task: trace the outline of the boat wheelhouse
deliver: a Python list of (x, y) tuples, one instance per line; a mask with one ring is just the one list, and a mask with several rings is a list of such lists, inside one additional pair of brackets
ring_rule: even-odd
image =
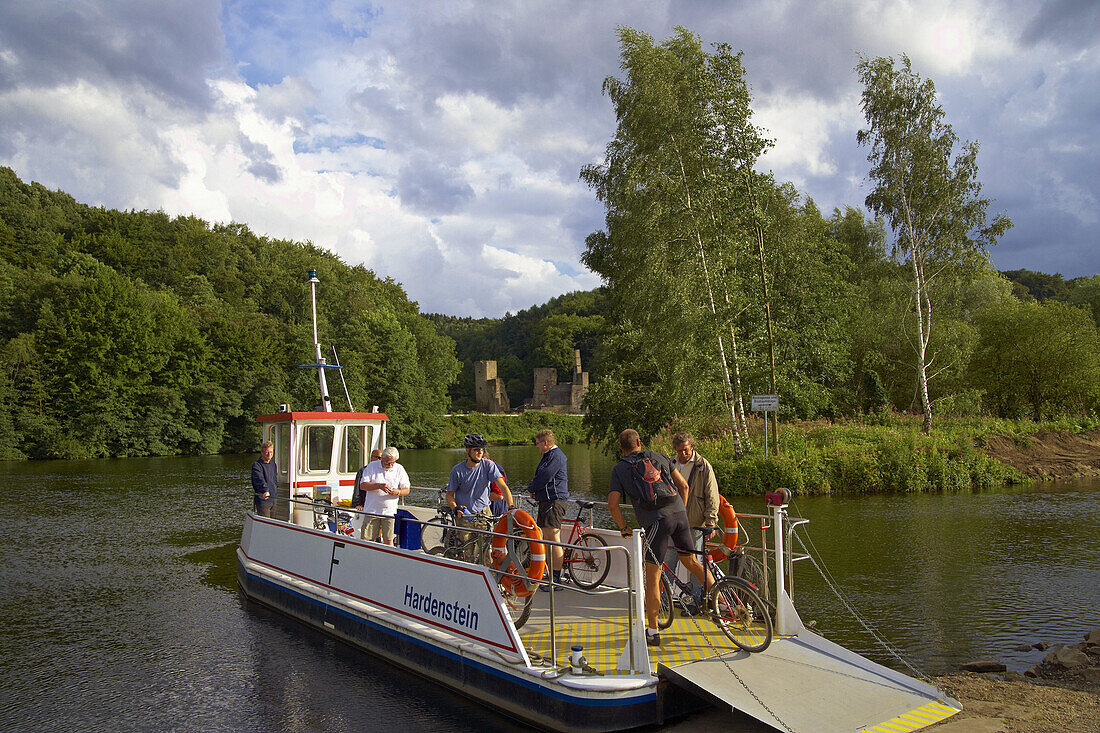
[(270, 441), (273, 445), (280, 489), (292, 498), (306, 500), (307, 503), (291, 504), (290, 521), (303, 526), (313, 526), (314, 511), (310, 503), (328, 501), (337, 506), (350, 506), (357, 471), (369, 462), (372, 450), (385, 448), (387, 416), (380, 412), (337, 412), (291, 411), (288, 406), (285, 411), (258, 416), (264, 441)]

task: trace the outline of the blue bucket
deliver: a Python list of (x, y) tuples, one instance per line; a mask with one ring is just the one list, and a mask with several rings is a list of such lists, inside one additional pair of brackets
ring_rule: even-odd
[(398, 509), (395, 516), (395, 528), (400, 548), (408, 550), (420, 550), (422, 539), (422, 527), (413, 514), (406, 509)]

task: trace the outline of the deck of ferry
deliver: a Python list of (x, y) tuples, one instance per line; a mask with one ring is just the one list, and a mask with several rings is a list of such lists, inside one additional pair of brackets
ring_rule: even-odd
[[(826, 731), (913, 731), (952, 716), (960, 707), (933, 687), (874, 663), (806, 630), (797, 636), (776, 636), (766, 651), (750, 654), (740, 650), (706, 616), (684, 617), (677, 613), (671, 627), (661, 631), (661, 646), (645, 648), (656, 671), (674, 683), (687, 687), (718, 705), (738, 709), (778, 729)], [(565, 583), (553, 590), (556, 667), (568, 665), (572, 646), (581, 645), (588, 664), (605, 675), (617, 674), (618, 660), (628, 641), (628, 618), (624, 594), (588, 594)], [(519, 633), (529, 653), (550, 659), (550, 592), (536, 592), (532, 614)]]

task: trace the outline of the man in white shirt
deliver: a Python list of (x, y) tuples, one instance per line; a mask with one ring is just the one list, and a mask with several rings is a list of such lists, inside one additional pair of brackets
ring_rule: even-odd
[(395, 516), (400, 496), (404, 496), (411, 492), (411, 485), (407, 472), (397, 461), (400, 452), (394, 447), (390, 446), (383, 450), (381, 458), (364, 467), (353, 500), (353, 508), (363, 511), (376, 516), (369, 516), (363, 526), (363, 538), (390, 545), (394, 544), (394, 532)]

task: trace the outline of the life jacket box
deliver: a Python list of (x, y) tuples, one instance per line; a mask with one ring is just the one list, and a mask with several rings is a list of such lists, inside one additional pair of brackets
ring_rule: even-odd
[(408, 550), (420, 550), (422, 539), (422, 527), (411, 512), (405, 509), (398, 508), (395, 517), (395, 530), (400, 548)]

